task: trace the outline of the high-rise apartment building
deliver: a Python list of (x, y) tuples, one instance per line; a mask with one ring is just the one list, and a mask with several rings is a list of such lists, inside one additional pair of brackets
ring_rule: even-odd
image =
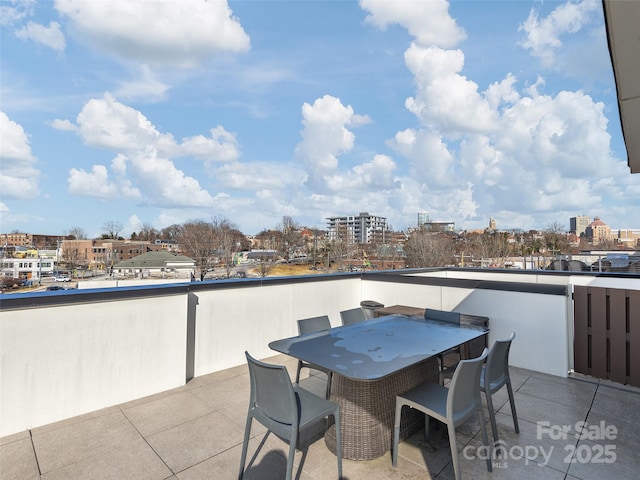
[(570, 227), (569, 231), (574, 234), (578, 237), (585, 236), (587, 228), (591, 222), (590, 218), (586, 216), (578, 216), (570, 218)]
[(327, 218), (328, 232), (329, 240), (336, 240), (340, 239), (350, 243), (366, 244), (367, 243), (385, 243), (388, 229), (385, 217), (373, 216), (366, 212), (362, 212), (356, 216), (344, 216)]

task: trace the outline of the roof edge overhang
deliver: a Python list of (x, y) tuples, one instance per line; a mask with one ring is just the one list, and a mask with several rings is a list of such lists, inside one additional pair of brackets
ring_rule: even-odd
[(616, 88), (620, 121), (628, 159), (628, 163), (631, 173), (640, 173), (640, 5), (640, 1), (602, 0), (607, 38)]

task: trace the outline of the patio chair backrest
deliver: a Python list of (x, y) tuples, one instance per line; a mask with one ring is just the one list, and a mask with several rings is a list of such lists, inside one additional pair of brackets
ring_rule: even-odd
[(480, 356), (476, 358), (468, 360), (461, 360), (456, 369), (450, 384), (446, 410), (448, 418), (451, 418), (456, 426), (465, 420), (478, 409), (481, 404), (481, 400), (479, 384), (482, 367), (488, 354), (488, 349), (485, 348)]
[(270, 430), (280, 436), (289, 438), (293, 430), (297, 431), (299, 419), (296, 398), (292, 383), (285, 366), (266, 364), (254, 358), (246, 351), (250, 377), (251, 390), (250, 395), (250, 409), (253, 409), (253, 415)]
[(366, 318), (363, 310), (360, 306), (356, 308), (347, 310), (340, 312), (342, 323), (344, 325), (348, 325), (354, 323), (360, 322), (366, 320)]
[(493, 391), (503, 386), (507, 380), (509, 375), (508, 363), (510, 348), (512, 342), (517, 335), (513, 331), (508, 339), (502, 340), (497, 340), (492, 347), (488, 357), (484, 375), (484, 385)]
[(305, 334), (328, 330), (332, 327), (328, 316), (324, 315), (322, 316), (314, 317), (302, 319), (297, 320), (298, 329), (299, 335), (305, 335)]
[(424, 314), (425, 319), (429, 319), (442, 321), (459, 325), (460, 323), (460, 313), (456, 312), (439, 310), (435, 309), (426, 308)]

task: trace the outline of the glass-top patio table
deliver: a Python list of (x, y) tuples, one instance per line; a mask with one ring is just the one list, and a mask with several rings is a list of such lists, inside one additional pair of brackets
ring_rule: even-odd
[[(367, 460), (379, 457), (391, 449), (396, 394), (404, 392), (425, 380), (438, 381), (437, 355), (450, 349), (487, 334), (488, 330), (476, 326), (456, 325), (415, 316), (391, 315), (344, 326), (336, 327), (326, 331), (274, 341), (268, 345), (274, 350), (322, 367), (333, 372), (331, 399), (340, 405), (342, 427), (343, 457), (356, 460)], [(416, 413), (415, 415), (403, 415), (402, 434), (407, 437), (424, 423), (424, 415)], [(328, 447), (335, 452), (335, 433), (332, 426), (324, 437)]]

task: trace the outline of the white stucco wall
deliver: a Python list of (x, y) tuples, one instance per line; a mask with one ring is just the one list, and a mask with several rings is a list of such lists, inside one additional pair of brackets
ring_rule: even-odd
[(167, 296), (132, 300), (63, 306), (2, 312), (0, 319), (0, 436), (6, 435), (177, 387), (185, 383), (186, 296)]

